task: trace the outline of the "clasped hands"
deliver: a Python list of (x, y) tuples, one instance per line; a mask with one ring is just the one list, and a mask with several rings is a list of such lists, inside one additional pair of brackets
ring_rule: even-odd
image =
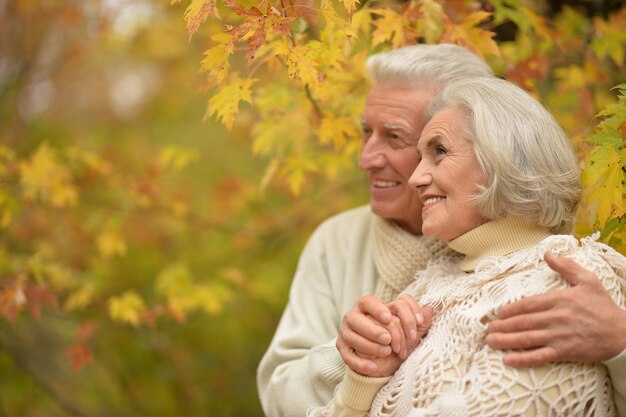
[(432, 312), (429, 306), (420, 306), (410, 295), (403, 295), (389, 304), (385, 304), (375, 296), (368, 295), (359, 298), (354, 306), (343, 318), (336, 344), (344, 362), (353, 370), (360, 374), (371, 377), (379, 377), (393, 375), (401, 364), (418, 345), (431, 324)]

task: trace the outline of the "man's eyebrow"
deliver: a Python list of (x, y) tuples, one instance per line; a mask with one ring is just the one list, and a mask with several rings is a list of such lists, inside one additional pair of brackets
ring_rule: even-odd
[(392, 124), (383, 124), (383, 128), (384, 127), (389, 130), (400, 130), (405, 132), (408, 134), (412, 133), (410, 131), (410, 130), (406, 127), (402, 125)]

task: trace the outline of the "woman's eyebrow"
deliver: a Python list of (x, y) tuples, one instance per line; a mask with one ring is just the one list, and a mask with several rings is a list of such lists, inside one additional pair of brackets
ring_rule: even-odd
[(429, 149), (441, 143), (444, 138), (442, 135), (438, 134), (427, 139), (425, 144), (421, 139), (421, 136), (420, 139), (417, 145), (418, 149)]

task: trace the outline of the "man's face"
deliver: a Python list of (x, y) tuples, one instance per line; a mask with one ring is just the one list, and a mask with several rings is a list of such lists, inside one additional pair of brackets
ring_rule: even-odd
[(376, 85), (371, 90), (367, 98), (365, 109), (362, 119), (363, 140), (359, 166), (363, 171), (367, 172), (371, 198), (371, 206), (374, 213), (384, 218), (394, 221), (404, 229), (415, 234), (421, 233), (422, 220), (421, 215), (422, 204), (415, 189), (410, 187), (408, 181), (419, 161), (416, 145), (423, 126), (423, 113), (438, 91), (429, 87), (414, 87), (410, 89)]

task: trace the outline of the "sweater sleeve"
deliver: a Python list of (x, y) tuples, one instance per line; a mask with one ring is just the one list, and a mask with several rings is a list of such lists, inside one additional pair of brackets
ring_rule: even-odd
[(327, 402), (331, 398), (335, 387), (342, 377), (345, 367), (335, 345), (340, 317), (330, 295), (331, 288), (324, 288), (328, 278), (324, 265), (326, 255), (319, 235), (314, 234), (302, 253), (290, 291), (290, 299), (284, 311), (272, 341), (260, 363), (257, 373), (257, 383), (261, 403), (266, 416), (278, 417), (303, 416), (309, 406)]
[(375, 378), (363, 376), (346, 367), (345, 375), (335, 394), (334, 400), (329, 403), (328, 406), (309, 410), (307, 417), (362, 417), (367, 415), (373, 400), (378, 392), (392, 377), (383, 377)]
[[(271, 343), (260, 363), (257, 372), (257, 386), (265, 416), (272, 417), (304, 416), (308, 408), (328, 403), (333, 396), (334, 390), (343, 377), (345, 365), (336, 347), (336, 339), (344, 310), (352, 306), (361, 291), (367, 291), (360, 286), (371, 286), (373, 262), (369, 248), (369, 239), (363, 238), (369, 232), (370, 216), (369, 207), (325, 223), (316, 230), (302, 252), (290, 291), (289, 299)], [(365, 271), (361, 265), (370, 264)], [(359, 259), (351, 259), (352, 255)]]

